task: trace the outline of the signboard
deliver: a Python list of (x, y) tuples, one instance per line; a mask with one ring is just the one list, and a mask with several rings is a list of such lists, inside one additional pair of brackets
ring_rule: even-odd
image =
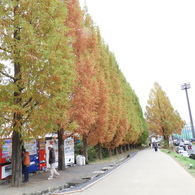
[(9, 165), (5, 165), (0, 167), (1, 169), (1, 179), (4, 179), (10, 176), (11, 176), (12, 173), (12, 169), (11, 164), (7, 164)]

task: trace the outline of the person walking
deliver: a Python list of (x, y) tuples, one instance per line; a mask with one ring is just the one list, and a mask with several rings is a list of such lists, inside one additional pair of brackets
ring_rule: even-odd
[(155, 143), (154, 141), (153, 146), (155, 150), (156, 153), (158, 150), (158, 145), (156, 141)]
[(25, 183), (29, 181), (29, 177), (28, 168), (30, 165), (30, 160), (29, 151), (28, 153), (24, 147), (22, 150), (22, 166), (24, 177), (23, 183), (24, 182)]
[(56, 171), (55, 166), (55, 152), (53, 146), (54, 145), (49, 145), (48, 150), (49, 148), (49, 162), (50, 166), (51, 170), (50, 168), (51, 176), (47, 179), (50, 180), (54, 178), (55, 175), (55, 177), (59, 176), (59, 173)]

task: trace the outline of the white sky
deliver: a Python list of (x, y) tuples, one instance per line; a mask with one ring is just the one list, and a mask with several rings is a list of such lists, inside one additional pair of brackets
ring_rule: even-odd
[[(190, 122), (188, 109), (185, 91), (181, 90), (181, 84), (187, 82), (191, 82), (191, 88), (188, 92), (193, 119), (195, 123), (195, 70), (194, 66), (195, 62), (195, 0), (86, 0), (88, 10), (94, 21), (99, 27), (103, 38), (115, 55), (121, 70), (139, 98), (143, 111), (144, 111), (149, 97), (149, 93), (155, 81), (159, 83), (170, 99), (171, 103), (175, 110), (178, 110), (181, 116), (186, 122)], [(80, 0), (81, 6), (85, 0)]]

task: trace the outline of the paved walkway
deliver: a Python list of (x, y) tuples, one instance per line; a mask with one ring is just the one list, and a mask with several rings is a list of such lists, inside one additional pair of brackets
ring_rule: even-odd
[[(139, 152), (132, 158), (113, 171), (93, 183), (89, 182), (88, 185), (81, 185), (78, 189), (80, 190), (75, 192), (73, 187), (73, 191), (56, 193), (51, 193), (54, 195), (58, 194), (65, 195), (63, 194), (86, 195), (106, 195), (110, 194), (115, 195), (128, 195), (132, 194), (139, 195), (149, 195), (153, 194), (164, 195), (195, 195), (195, 179), (188, 173), (173, 159), (168, 155), (160, 151), (156, 152), (152, 149), (146, 149)], [(30, 182), (21, 187), (10, 187), (10, 184), (6, 184), (0, 185), (0, 195), (13, 195), (34, 194), (34, 192), (42, 192), (45, 190), (53, 188), (62, 185), (62, 186), (70, 181), (80, 178), (85, 175), (100, 170), (104, 167), (108, 167), (112, 163), (108, 162), (107, 163), (93, 164), (82, 166), (71, 167), (64, 171), (60, 171), (60, 176), (52, 180), (46, 180), (50, 176), (49, 172), (44, 173), (40, 173), (30, 176)], [(51, 194), (46, 192), (45, 194)]]
[[(75, 192), (74, 195), (106, 195), (110, 194), (115, 195), (149, 195), (153, 194), (164, 195), (195, 195), (195, 179), (185, 170), (173, 159), (168, 155), (160, 151), (156, 152), (152, 149), (146, 149), (137, 153), (135, 157), (131, 159), (124, 164), (120, 167), (110, 174), (106, 176), (94, 184), (87, 188), (87, 187), (79, 192)], [(60, 193), (62, 194), (66, 194), (68, 193)]]
[(10, 187), (10, 184), (1, 184), (0, 187), (0, 195), (21, 195), (26, 194), (30, 195), (34, 194), (39, 195), (43, 192), (45, 191), (44, 195), (45, 194), (51, 194), (46, 192), (51, 191), (55, 188), (62, 187), (64, 190), (64, 186), (68, 186), (68, 183), (75, 180), (79, 180), (82, 176), (92, 173), (92, 172), (101, 170), (103, 167), (108, 166), (112, 163), (110, 162), (103, 162), (105, 163), (91, 164), (83, 166), (72, 166), (63, 171), (59, 171), (60, 175), (59, 177), (55, 178), (52, 180), (47, 180), (47, 179), (50, 175), (50, 171), (34, 174), (29, 176), (29, 181), (28, 183), (24, 183), (23, 186), (19, 187)]

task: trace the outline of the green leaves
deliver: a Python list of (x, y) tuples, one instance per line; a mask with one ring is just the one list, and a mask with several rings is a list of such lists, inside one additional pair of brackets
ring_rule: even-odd
[[(64, 99), (60, 103), (68, 108), (69, 102), (67, 97), (71, 90), (74, 79), (73, 57), (70, 39), (65, 35), (69, 30), (64, 24), (67, 14), (65, 3), (57, 0), (52, 1), (42, 0), (44, 1), (34, 0), (20, 1), (9, 1), (1, 4), (4, 11), (0, 10), (0, 19), (2, 22), (0, 26), (0, 33), (2, 46), (5, 50), (11, 52), (0, 52), (0, 60), (5, 59), (10, 59), (15, 81), (7, 83), (6, 86), (1, 85), (0, 98), (1, 102), (7, 105), (6, 109), (0, 111), (3, 117), (9, 116), (6, 120), (2, 120), (4, 128), (11, 132), (15, 130), (13, 121), (19, 121), (20, 126), (23, 137), (43, 135), (48, 132), (52, 132), (56, 126), (55, 121), (63, 115), (63, 110), (57, 108), (56, 106), (59, 102), (59, 99)], [(7, 67), (7, 63), (3, 63), (0, 67)], [(8, 78), (12, 75), (2, 75)]]
[[(43, 136), (47, 133), (55, 131), (60, 127), (64, 127), (75, 128), (78, 133), (87, 137), (90, 144), (95, 144), (100, 143), (110, 147), (116, 147), (121, 144), (128, 143), (140, 143), (140, 137), (145, 135), (146, 127), (141, 108), (138, 98), (120, 70), (116, 59), (113, 53), (109, 51), (108, 46), (104, 43), (99, 30), (88, 13), (84, 13), (80, 9), (76, 0), (69, 2), (54, 0), (50, 1), (46, 0), (23, 0), (15, 1), (5, 1), (1, 4), (0, 15), (0, 35), (1, 39), (0, 52), (0, 61), (5, 60), (9, 60), (9, 65), (3, 61), (0, 66), (0, 76), (7, 81), (0, 84), (0, 97), (1, 107), (0, 112), (2, 127), (2, 135), (10, 134), (14, 131), (19, 132), (23, 139), (30, 136), (34, 137)], [(5, 74), (3, 69), (12, 71)]]

